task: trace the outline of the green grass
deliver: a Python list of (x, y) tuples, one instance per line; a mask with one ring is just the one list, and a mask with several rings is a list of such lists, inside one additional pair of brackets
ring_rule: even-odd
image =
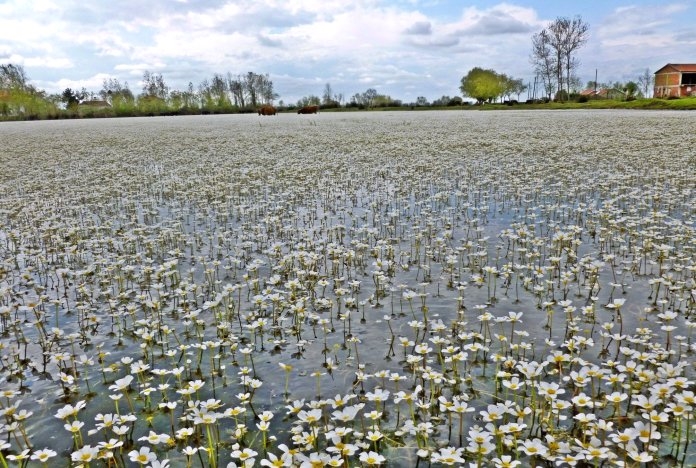
[[(639, 99), (632, 101), (609, 100), (599, 99), (581, 103), (573, 101), (567, 102), (555, 102), (532, 104), (521, 103), (512, 105), (501, 104), (497, 103), (484, 105), (444, 106), (433, 107), (429, 106), (419, 107), (402, 106), (398, 107), (377, 107), (368, 110), (373, 111), (404, 111), (413, 110), (417, 111), (440, 110), (520, 110), (527, 109), (531, 110), (550, 109), (556, 110), (571, 109), (636, 109), (659, 110), (696, 110), (696, 97), (673, 99), (672, 100), (651, 98), (647, 99)], [(349, 112), (361, 110), (357, 108), (341, 108), (337, 109), (322, 109), (321, 112)]]
[(696, 97), (685, 98), (668, 100), (651, 98), (647, 99), (639, 99), (632, 101), (608, 100), (599, 99), (581, 103), (573, 101), (567, 102), (554, 102), (534, 104), (526, 104), (522, 103), (510, 106), (502, 104), (487, 104), (483, 106), (470, 106), (474, 109), (651, 109), (684, 110), (696, 110)]
[[(659, 99), (653, 98), (628, 101), (598, 99), (580, 103), (574, 101), (566, 102), (555, 102), (532, 104), (519, 103), (514, 105), (495, 104), (433, 107), (429, 106), (419, 107), (402, 106), (398, 107), (380, 107), (369, 109), (373, 111), (403, 111), (414, 110), (418, 111), (439, 110), (529, 110), (552, 109), (556, 110), (571, 109), (635, 109), (658, 110), (696, 110), (696, 97), (675, 99)], [(123, 108), (94, 109), (85, 109), (78, 113), (73, 111), (57, 109), (53, 106), (39, 105), (32, 100), (29, 104), (22, 102), (27, 111), (21, 115), (6, 115), (0, 111), (0, 121), (7, 120), (35, 120), (77, 118), (112, 117), (120, 117), (154, 115), (172, 115), (241, 113), (236, 109), (230, 108), (208, 109), (142, 109), (135, 106)], [(355, 108), (338, 108), (334, 109), (323, 109), (319, 112), (353, 112), (361, 109)], [(296, 109), (287, 110), (280, 108), (280, 112), (296, 112)], [(252, 112), (248, 109), (243, 112)]]

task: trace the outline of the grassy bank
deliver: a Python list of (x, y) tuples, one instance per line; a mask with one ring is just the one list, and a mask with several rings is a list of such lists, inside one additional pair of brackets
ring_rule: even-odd
[[(434, 106), (412, 107), (408, 106), (376, 108), (371, 110), (387, 110), (391, 111), (402, 110), (414, 110), (418, 111), (437, 110), (508, 110), (513, 109), (546, 110), (551, 109), (555, 110), (574, 109), (636, 109), (659, 110), (696, 110), (696, 97), (673, 99), (668, 100), (652, 98), (629, 101), (611, 100), (594, 100), (581, 103), (573, 101), (567, 102), (554, 102), (529, 104), (523, 103), (509, 104), (497, 103), (481, 105), (447, 106)], [(328, 109), (321, 112), (338, 111), (350, 111), (355, 109), (344, 108), (340, 109)]]
[[(658, 110), (696, 110), (696, 97), (676, 99), (640, 99), (631, 101), (609, 100), (593, 100), (586, 102), (554, 102), (529, 104), (523, 103), (510, 104), (497, 103), (481, 105), (447, 106), (421, 106), (379, 107), (368, 109), (372, 111), (395, 111), (462, 110), (498, 110), (523, 109), (533, 110), (598, 109), (635, 109)], [(77, 111), (24, 105), (28, 112), (17, 115), (0, 115), (0, 121), (44, 120), (123, 117), (164, 116), (207, 114), (255, 113), (254, 109), (249, 108), (241, 110), (231, 107), (209, 109), (191, 108), (179, 108), (175, 109), (164, 106), (157, 108), (122, 107), (93, 109), (89, 108)], [(350, 112), (364, 110), (356, 107), (345, 107), (341, 108), (322, 109), (321, 112)], [(287, 109), (279, 108), (279, 112), (295, 113), (297, 109), (291, 108)]]

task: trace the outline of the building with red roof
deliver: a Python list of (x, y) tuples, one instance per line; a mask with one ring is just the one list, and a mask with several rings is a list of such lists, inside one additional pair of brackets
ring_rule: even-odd
[(696, 64), (667, 64), (655, 72), (654, 87), (654, 97), (660, 97), (664, 98), (671, 97), (677, 97), (696, 96)]

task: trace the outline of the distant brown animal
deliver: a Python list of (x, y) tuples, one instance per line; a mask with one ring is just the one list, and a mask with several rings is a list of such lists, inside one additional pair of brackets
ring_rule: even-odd
[(319, 105), (314, 105), (310, 106), (305, 106), (299, 109), (297, 113), (300, 114), (317, 114), (319, 109)]
[(259, 116), (263, 115), (266, 116), (276, 115), (277, 111), (276, 108), (270, 105), (265, 105), (257, 109), (257, 111)]

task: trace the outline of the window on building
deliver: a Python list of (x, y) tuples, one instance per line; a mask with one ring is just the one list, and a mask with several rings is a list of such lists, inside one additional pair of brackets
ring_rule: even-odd
[(696, 85), (696, 73), (682, 73), (682, 85)]

